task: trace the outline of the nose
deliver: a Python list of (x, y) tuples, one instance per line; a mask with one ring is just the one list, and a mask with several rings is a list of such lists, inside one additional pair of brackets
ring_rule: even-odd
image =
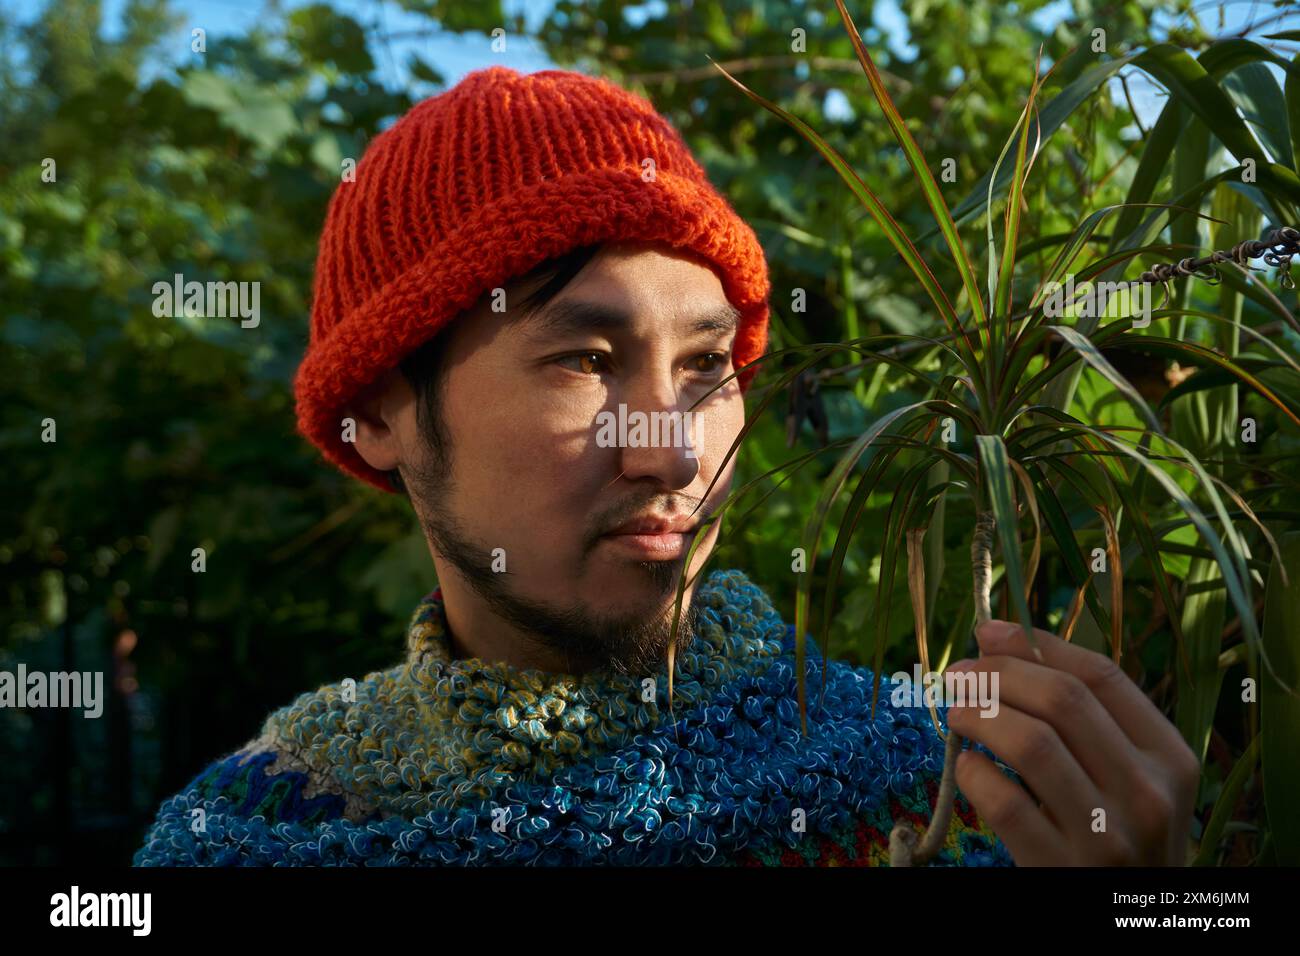
[(623, 398), (623, 407), (614, 409), (614, 413), (626, 421), (626, 432), (620, 424), (620, 465), (624, 478), (634, 481), (651, 480), (665, 488), (680, 489), (690, 486), (699, 474), (702, 439), (702, 423), (698, 412), (688, 412), (670, 380), (665, 379), (646, 387), (625, 391)]

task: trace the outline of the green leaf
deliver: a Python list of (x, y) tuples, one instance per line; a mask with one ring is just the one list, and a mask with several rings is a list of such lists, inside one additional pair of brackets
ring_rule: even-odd
[[(852, 536), (868, 504), (870, 496), (893, 462), (902, 451), (911, 448), (921, 451), (927, 458), (943, 451), (930, 447), (919, 441), (903, 438), (926, 426), (927, 422), (922, 418), (904, 424), (896, 435), (890, 435), (888, 445), (883, 439), (877, 443), (880, 449), (860, 477), (846, 506), (836, 535), (834, 548), (826, 570), (826, 581), (823, 598), (820, 634), (823, 651), (828, 648), (834, 597), (837, 592), (842, 568)], [(880, 661), (884, 653), (883, 627), (874, 631), (871, 655), (878, 678), (880, 673)], [(879, 683), (873, 684), (872, 713), (875, 713)], [(878, 589), (873, 604), (878, 614), (882, 604)], [(884, 566), (882, 562), (882, 578), (884, 574)], [(942, 463), (935, 468), (947, 465)]]
[[(1149, 135), (1125, 201), (1132, 206), (1116, 222), (1111, 245), (1112, 251), (1127, 245), (1140, 245), (1148, 240), (1131, 235), (1140, 221), (1139, 204), (1150, 202), (1176, 148), (1180, 145), (1189, 117), (1188, 109), (1176, 96), (1169, 99)], [(1256, 43), (1241, 38), (1213, 43), (1196, 60), (1210, 78), (1220, 77), (1245, 64), (1260, 62), (1286, 63), (1276, 53)], [(1145, 229), (1142, 235), (1151, 235)]]
[(1108, 381), (1128, 399), (1154, 432), (1162, 434), (1160, 423), (1150, 408), (1131, 383), (1111, 365), (1089, 339), (1074, 329), (1067, 326), (1047, 326), (1049, 330), (1059, 335), (1078, 351), (1085, 361), (1106, 377)]
[(409, 610), (428, 590), (428, 583), (434, 572), (427, 543), (420, 531), (414, 531), (392, 543), (372, 561), (357, 582), (363, 588), (373, 591), (377, 605), (393, 616), (399, 616)]
[[(1249, 386), (1299, 427), (1300, 416), (1272, 389), (1251, 372), (1251, 368), (1282, 368), (1286, 366), (1281, 363), (1246, 357), (1232, 359), (1204, 346), (1153, 336), (1137, 336), (1121, 335), (1109, 341), (1107, 347), (1125, 349), (1157, 355), (1179, 358), (1197, 365), (1208, 366), (1207, 370), (1196, 374), (1165, 395), (1159, 405), (1163, 408), (1179, 396), (1211, 387), (1210, 383), (1240, 381)], [(1207, 376), (1207, 384), (1191, 384), (1203, 375)], [(1207, 436), (1201, 438), (1202, 443), (1207, 440)]]
[[(1070, 519), (1056, 492), (1032, 461), (1025, 464), (1038, 485), (1043, 518), (1059, 550), (1074, 588), (1084, 587), (1088, 583), (1090, 575), (1086, 561), (1080, 548)], [(1110, 632), (1112, 628), (1110, 614), (1098, 598), (1094, 587), (1086, 587), (1084, 593), (1085, 601), (1097, 624), (1104, 632)], [(1079, 488), (1078, 479), (1068, 472), (1070, 468), (1062, 459), (1045, 460), (1041, 463), (1066, 476), (1072, 485)]]
[(374, 63), (367, 49), (365, 32), (357, 21), (335, 10), (327, 4), (317, 3), (295, 9), (288, 17), (287, 39), (310, 63), (331, 63), (342, 72), (352, 74), (366, 74), (374, 69)]
[[(1226, 591), (1222, 586), (1222, 574), (1213, 559), (1193, 559), (1186, 582), (1189, 589), (1183, 603), (1181, 621), (1190, 675), (1179, 669), (1177, 673), (1177, 698), (1175, 710), (1175, 724), (1199, 760), (1204, 761), (1220, 693), (1223, 671), (1218, 664), (1226, 615)], [(1218, 581), (1218, 586), (1192, 592), (1191, 587)]]
[(999, 435), (976, 435), (976, 441), (981, 465), (983, 481), (989, 504), (995, 515), (1005, 570), (1012, 598), (1020, 620), (1031, 646), (1036, 646), (1031, 616), (1028, 607), (1018, 525), (1018, 519), (1013, 492), (1014, 479), (1005, 444)]
[(884, 233), (886, 238), (916, 277), (930, 298), (950, 332), (961, 332), (959, 339), (974, 366), (974, 353), (955, 311), (945, 292), (909, 237), (876, 196), (839, 154), (813, 129), (797, 117), (750, 89), (715, 62), (721, 73), (748, 97), (789, 124), (819, 151), (868, 211)]
[[(1238, 161), (1255, 160), (1259, 182), (1286, 196), (1290, 204), (1300, 202), (1300, 177), (1289, 167), (1269, 162), (1260, 144), (1237, 112), (1228, 96), (1203, 65), (1192, 58), (1186, 51), (1168, 43), (1161, 43), (1140, 54), (1135, 62), (1166, 88), (1172, 97), (1180, 102), (1201, 120)], [(1280, 210), (1276, 210), (1277, 218), (1288, 218)]]
[(1238, 107), (1245, 121), (1256, 130), (1261, 143), (1278, 162), (1295, 169), (1292, 153), (1290, 125), (1286, 110), (1278, 110), (1278, 104), (1285, 102), (1283, 92), (1270, 70), (1261, 62), (1252, 62), (1240, 67), (1223, 78), (1223, 87)]
[(238, 83), (210, 71), (196, 70), (186, 74), (182, 87), (185, 98), (190, 104), (212, 110), (221, 124), (267, 153), (274, 151), (283, 141), (298, 130), (298, 122), (291, 107), (280, 95), (270, 89), (243, 82)]
[(1261, 738), (1257, 734), (1240, 758), (1235, 763), (1225, 782), (1201, 837), (1198, 853), (1191, 866), (1212, 866), (1216, 861), (1219, 847), (1225, 828), (1240, 800), (1242, 793), (1258, 762)]
[(487, 32), (496, 27), (506, 28), (507, 24), (500, 0), (475, 0), (471, 4), (457, 0), (398, 0), (402, 5), (412, 10), (431, 13), (445, 30), (456, 32)]
[(928, 163), (884, 86), (883, 80), (842, 0), (835, 1), (855, 52), (893, 135), (901, 147), (948, 247), (951, 259), (960, 276), (972, 310), (977, 330), (988, 326), (988, 316), (971, 260)]
[[(1035, 76), (1019, 126), (1020, 134), (1016, 152), (1014, 173), (1004, 216), (1005, 222), (1002, 257), (996, 280), (996, 293), (990, 288), (991, 333), (997, 329), (997, 323), (1005, 323), (1005, 334), (1009, 339), (1012, 322), (1011, 305), (1016, 255), (1019, 240), (1023, 193), (1027, 174), (1027, 161), (1032, 163), (1032, 157), (1028, 156), (1031, 126), (1034, 131), (1033, 154), (1037, 154), (1041, 141), (1041, 132), (1035, 107), (1039, 83), (1036, 69)], [(991, 215), (988, 222), (989, 262), (988, 266), (992, 285), (996, 251), (993, 239)]]
[(1289, 72), (1285, 84), (1285, 98), (1292, 144), (1292, 167), (1300, 171), (1300, 53), (1292, 62), (1293, 69)]
[[(1198, 505), (1163, 468), (1146, 455), (1106, 432), (1076, 422), (1073, 428), (1090, 435), (1136, 461), (1165, 491), (1195, 524), (1203, 539), (1213, 552), (1222, 572), (1235, 609), (1240, 617), (1243, 634), (1255, 645), (1259, 645), (1259, 634), (1255, 619), (1254, 607), (1249, 595), (1249, 576), (1244, 557), (1245, 545), (1236, 531), (1213, 484), (1196, 461), (1186, 455), (1188, 463), (1197, 469), (1202, 488), (1210, 499), (1223, 526), (1225, 535), (1233, 549), (1228, 551)], [(1166, 439), (1171, 446), (1178, 447), (1172, 440)], [(1263, 659), (1269, 664), (1266, 652)]]
[[(1261, 754), (1265, 803), (1279, 865), (1291, 866), (1300, 865), (1300, 815), (1295, 811), (1300, 804), (1300, 764), (1295, 758), (1296, 741), (1300, 738), (1300, 700), (1276, 681), (1260, 674), (1260, 731), (1263, 741)], [(1300, 533), (1284, 535), (1280, 543), (1281, 559), (1273, 561), (1267, 581), (1263, 633), (1264, 646), (1277, 676), (1290, 689), (1300, 685)]]
[[(892, 423), (920, 409), (927, 407), (930, 403), (922, 401), (896, 409), (882, 416), (856, 438), (826, 478), (805, 529), (803, 544), (808, 560), (808, 568), (811, 572), (830, 510), (852, 471), (862, 457)], [(802, 621), (807, 621), (811, 573), (802, 578), (796, 609), (798, 626), (802, 631)]]
[[(1053, 98), (1042, 110), (1039, 117), (1039, 129), (1044, 145), (1076, 110), (1125, 65), (1131, 62), (1137, 54), (1130, 55), (1091, 66)], [(988, 207), (990, 191), (1000, 192), (1006, 188), (1014, 172), (1010, 167), (1002, 167), (994, 178), (993, 168), (981, 178), (971, 192), (954, 209), (952, 215), (958, 225), (984, 213)], [(923, 244), (937, 234), (937, 230), (931, 230), (920, 239)]]
[(444, 75), (433, 68), (424, 59), (412, 53), (407, 62), (407, 69), (415, 79), (437, 86), (443, 86), (446, 81)]

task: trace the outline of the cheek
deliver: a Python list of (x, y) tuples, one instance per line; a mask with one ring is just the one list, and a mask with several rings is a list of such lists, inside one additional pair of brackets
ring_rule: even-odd
[(479, 537), (498, 543), (516, 556), (513, 566), (529, 583), (525, 591), (560, 586), (578, 564), (583, 533), (589, 527), (592, 507), (613, 475), (600, 471), (611, 463), (595, 445), (592, 411), (585, 422), (575, 411), (542, 406), (537, 400), (509, 400), (485, 395), (476, 401), (466, 402), (453, 437), (456, 448), (455, 474), (457, 505)]
[(704, 411), (696, 430), (702, 433), (700, 458), (702, 475), (710, 481), (721, 469), (723, 478), (714, 489), (714, 497), (719, 489), (729, 484), (737, 464), (740, 448), (734, 452), (724, 465), (724, 461), (745, 424), (745, 413), (743, 399), (737, 397), (720, 402)]
[(504, 512), (517, 512), (544, 502), (552, 502), (581, 484), (582, 472), (595, 466), (589, 453), (594, 441), (595, 412), (571, 406), (540, 406), (538, 401), (512, 395), (508, 398), (485, 393), (461, 398), (454, 409), (456, 423), (453, 440), (457, 450), (456, 467), (458, 480), (482, 490)]

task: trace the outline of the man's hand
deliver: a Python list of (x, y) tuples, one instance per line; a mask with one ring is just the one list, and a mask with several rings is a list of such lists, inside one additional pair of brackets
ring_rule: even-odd
[[(1033, 795), (1005, 775), (986, 756), (967, 750), (960, 755), (956, 768), (956, 785), (1007, 847), (1017, 865), (1184, 865), (1200, 765), (1178, 731), (1109, 657), (1072, 645), (1044, 631), (1034, 630), (1042, 660), (1035, 656), (1020, 625), (994, 620), (976, 629), (983, 657), (956, 669), (999, 673), (998, 713), (984, 718), (976, 706), (949, 707), (949, 728), (984, 745), (1019, 774)], [(1104, 811), (1104, 831), (1100, 831), (1098, 808)]]

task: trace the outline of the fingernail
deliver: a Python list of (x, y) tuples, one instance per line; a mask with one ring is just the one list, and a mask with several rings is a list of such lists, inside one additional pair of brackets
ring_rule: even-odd
[(990, 641), (1001, 641), (1007, 639), (1019, 629), (1017, 624), (1000, 620), (992, 620), (981, 625), (977, 630), (977, 637)]
[(946, 670), (954, 672), (962, 672), (972, 670), (975, 666), (976, 662), (972, 659), (962, 659), (949, 666)]

